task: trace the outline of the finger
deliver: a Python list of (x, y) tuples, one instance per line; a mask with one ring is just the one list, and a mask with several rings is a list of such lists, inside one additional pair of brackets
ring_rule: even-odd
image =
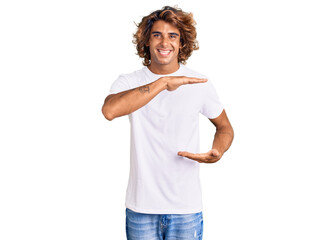
[(207, 79), (195, 78), (188, 78), (188, 79), (187, 83), (191, 84), (198, 83), (203, 83), (209, 81)]
[(211, 157), (208, 153), (195, 154), (188, 152), (178, 152), (178, 155), (184, 157), (194, 160), (199, 161), (204, 161)]
[(219, 150), (213, 149), (207, 152), (208, 153), (195, 154), (188, 152), (178, 152), (178, 155), (185, 157), (198, 162), (201, 163), (212, 163), (216, 162), (220, 159), (220, 155), (218, 151)]
[(192, 153), (184, 152), (179, 152), (178, 155), (189, 159), (195, 161), (199, 163), (203, 163), (203, 161), (198, 159), (199, 158), (195, 158)]
[(192, 153), (184, 151), (181, 151), (177, 153), (179, 154), (177, 155), (185, 157), (193, 155), (192, 154)]

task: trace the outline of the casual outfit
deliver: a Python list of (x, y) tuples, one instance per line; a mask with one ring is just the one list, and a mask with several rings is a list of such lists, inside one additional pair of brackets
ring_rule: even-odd
[(128, 240), (165, 240), (188, 239), (201, 240), (203, 235), (203, 217), (202, 212), (198, 213), (190, 214), (148, 214), (138, 213), (126, 208), (126, 234)]
[[(130, 171), (125, 204), (127, 209), (136, 213), (162, 215), (168, 214), (168, 219), (173, 219), (174, 214), (193, 214), (202, 212), (202, 205), (201, 186), (199, 176), (199, 163), (176, 154), (180, 151), (187, 151), (193, 153), (199, 153), (199, 112), (210, 119), (218, 117), (223, 112), (223, 107), (210, 80), (205, 83), (189, 84), (183, 85), (173, 91), (163, 90), (144, 106), (129, 115), (131, 127)], [(202, 78), (207, 78), (181, 64), (176, 72), (166, 75), (158, 75), (153, 73), (146, 67), (132, 73), (120, 75), (112, 85), (109, 93), (112, 94), (139, 87), (155, 81), (164, 76), (184, 76)]]

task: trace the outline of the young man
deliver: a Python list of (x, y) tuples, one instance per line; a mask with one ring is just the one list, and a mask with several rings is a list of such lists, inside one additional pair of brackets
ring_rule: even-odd
[[(126, 197), (126, 234), (128, 240), (153, 239), (202, 239), (203, 227), (201, 188), (199, 178), (199, 163), (216, 163), (230, 146), (233, 139), (233, 130), (221, 103), (212, 84), (202, 75), (188, 68), (183, 65), (194, 50), (198, 49), (195, 24), (191, 13), (184, 12), (180, 9), (169, 7), (165, 7), (143, 18), (139, 25), (133, 41), (137, 45), (138, 55), (143, 58), (145, 67), (130, 74), (121, 75), (112, 85), (110, 93), (106, 98), (102, 110), (106, 119), (111, 120), (117, 117), (128, 115), (130, 119), (131, 129), (131, 151), (130, 174)], [(206, 153), (199, 153), (199, 113), (203, 114), (215, 125), (216, 129), (212, 149)]]

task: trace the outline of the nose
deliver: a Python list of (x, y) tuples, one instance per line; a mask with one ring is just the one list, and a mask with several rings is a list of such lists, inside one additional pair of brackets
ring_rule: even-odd
[(162, 40), (161, 43), (163, 47), (164, 45), (164, 47), (169, 45), (169, 37), (168, 36), (164, 36), (163, 38), (162, 36)]

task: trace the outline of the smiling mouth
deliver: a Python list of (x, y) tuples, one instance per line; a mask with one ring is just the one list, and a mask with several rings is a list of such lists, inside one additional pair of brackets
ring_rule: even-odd
[(160, 55), (164, 56), (168, 56), (172, 50), (169, 50), (157, 49)]

